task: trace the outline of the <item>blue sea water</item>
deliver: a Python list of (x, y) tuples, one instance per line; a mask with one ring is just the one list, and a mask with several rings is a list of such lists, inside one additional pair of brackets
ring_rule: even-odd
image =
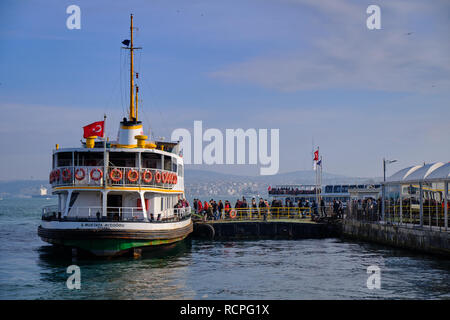
[[(41, 241), (37, 234), (42, 206), (52, 204), (56, 200), (34, 199), (6, 199), (0, 201), (0, 299), (312, 299), (450, 299), (450, 261), (438, 258), (371, 244), (345, 241), (337, 239), (234, 241), (218, 242), (194, 240), (185, 240), (172, 249), (146, 254), (139, 259), (121, 258), (106, 260), (95, 260), (78, 259), (55, 252), (49, 244)], [(71, 265), (79, 265), (81, 272), (81, 289), (68, 289), (66, 283), (68, 276), (67, 267)], [(368, 279), (367, 266), (375, 265), (380, 268), (381, 289), (368, 289), (366, 284)]]

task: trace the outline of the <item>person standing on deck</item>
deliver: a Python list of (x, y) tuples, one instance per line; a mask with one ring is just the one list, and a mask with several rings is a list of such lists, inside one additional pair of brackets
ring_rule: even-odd
[(214, 219), (217, 220), (219, 219), (219, 216), (218, 205), (215, 200), (212, 203), (213, 211)]
[(197, 202), (198, 212), (196, 212), (200, 215), (203, 215), (203, 208), (201, 200), (198, 199)]
[(208, 213), (209, 207), (209, 205), (207, 201), (204, 201), (203, 209), (204, 213), (204, 219), (206, 222)]
[(225, 208), (224, 210), (225, 214), (225, 218), (230, 218), (229, 213), (230, 215), (231, 206), (228, 200), (226, 200), (225, 203)]
[(326, 217), (325, 207), (325, 203), (323, 199), (323, 197), (320, 202), (320, 206), (321, 216)]
[(224, 205), (222, 201), (223, 200), (219, 200), (218, 206), (219, 216), (220, 219), (223, 219), (223, 213)]
[(257, 214), (257, 207), (256, 200), (253, 196), (252, 201), (251, 207), (252, 207), (250, 218), (253, 218), (254, 215)]

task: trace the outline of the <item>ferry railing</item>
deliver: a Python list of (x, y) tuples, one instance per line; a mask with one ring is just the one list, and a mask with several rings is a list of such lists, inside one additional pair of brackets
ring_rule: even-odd
[[(120, 167), (108, 166), (106, 174), (106, 184), (112, 186), (145, 186), (162, 188), (167, 189), (172, 189), (176, 184), (170, 182), (170, 178), (164, 181), (164, 176), (171, 177), (175, 172), (167, 170), (146, 168), (128, 167)], [(54, 187), (61, 186), (102, 186), (103, 182), (104, 170), (103, 166), (64, 166), (55, 168), (52, 172), (55, 172), (51, 185)], [(144, 176), (145, 172), (149, 172)], [(112, 170), (115, 173), (111, 174)]]
[(159, 221), (174, 222), (182, 220), (190, 217), (192, 209), (189, 207), (184, 207), (180, 208), (169, 208), (157, 213), (148, 212), (148, 219), (151, 221)]
[[(102, 206), (80, 207), (69, 207), (68, 216), (62, 219), (73, 221), (118, 221), (125, 222), (136, 221), (173, 222), (179, 221), (191, 217), (191, 207), (175, 208), (169, 208), (157, 213), (151, 213), (149, 212), (146, 220), (142, 207), (107, 207), (107, 217), (102, 217)], [(42, 220), (51, 220), (59, 218), (57, 211), (59, 206), (48, 206), (43, 208), (42, 213)]]
[[(161, 188), (169, 189), (173, 188), (175, 184), (169, 182), (169, 178), (164, 181), (164, 175), (168, 176), (171, 174), (175, 174), (175, 172), (167, 170), (146, 168), (128, 167), (108, 167), (107, 183), (108, 185), (117, 186), (128, 186), (143, 185)], [(111, 173), (112, 171), (116, 172), (118, 177), (122, 177), (118, 181), (114, 181), (111, 177)], [(146, 172), (151, 172), (145, 177), (150, 180), (147, 182), (145, 181), (144, 174)]]
[(58, 206), (56, 205), (50, 205), (42, 208), (42, 218), (43, 220), (47, 220), (58, 217)]
[[(136, 207), (107, 207), (107, 220), (118, 221), (139, 221), (144, 220), (144, 214), (142, 208)], [(104, 219), (102, 216), (102, 209), (101, 205), (96, 207), (73, 207), (69, 208), (67, 218), (70, 219), (81, 219), (96, 220)]]

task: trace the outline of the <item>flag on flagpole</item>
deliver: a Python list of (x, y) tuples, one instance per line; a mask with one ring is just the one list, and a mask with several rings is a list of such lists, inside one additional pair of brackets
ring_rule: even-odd
[(319, 149), (318, 149), (314, 152), (313, 167), (314, 172), (317, 168), (317, 163), (319, 159)]
[(86, 138), (90, 136), (104, 137), (104, 121), (97, 121), (99, 122), (95, 122), (83, 127), (84, 133), (83, 137)]

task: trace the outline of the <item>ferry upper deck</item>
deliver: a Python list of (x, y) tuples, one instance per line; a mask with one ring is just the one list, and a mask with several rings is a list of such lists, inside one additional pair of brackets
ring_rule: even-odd
[(57, 149), (53, 151), (52, 170), (49, 179), (54, 191), (65, 189), (86, 189), (128, 187), (151, 187), (155, 191), (167, 192), (171, 190), (178, 190), (183, 192), (183, 159), (178, 153), (178, 145), (174, 143), (158, 143), (157, 148), (152, 149), (142, 148), (116, 148), (107, 143), (106, 148), (102, 147), (103, 141), (97, 142), (95, 148), (69, 148)]

